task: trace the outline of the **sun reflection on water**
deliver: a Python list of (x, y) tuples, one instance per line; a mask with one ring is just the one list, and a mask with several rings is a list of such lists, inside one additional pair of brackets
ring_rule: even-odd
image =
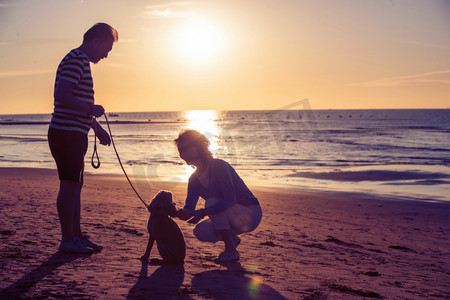
[[(188, 123), (185, 129), (192, 129), (196, 130), (205, 135), (208, 139), (210, 143), (210, 151), (214, 154), (218, 152), (219, 148), (220, 141), (219, 137), (220, 129), (217, 123), (218, 115), (216, 111), (212, 110), (193, 110), (191, 111), (185, 111), (185, 117)], [(195, 169), (190, 166), (184, 164), (182, 171), (184, 173), (179, 176), (182, 181), (186, 182)]]
[(193, 129), (198, 131), (206, 136), (210, 142), (210, 151), (214, 154), (218, 151), (219, 147), (219, 127), (217, 123), (218, 115), (216, 111), (212, 110), (194, 110), (190, 111), (186, 111), (185, 116), (188, 121), (187, 129)]

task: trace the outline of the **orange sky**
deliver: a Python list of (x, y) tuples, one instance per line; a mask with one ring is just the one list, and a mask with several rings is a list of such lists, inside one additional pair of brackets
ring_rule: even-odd
[(0, 0), (0, 114), (19, 113), (50, 113), (53, 106), (52, 94), (56, 68), (63, 56), (70, 50), (79, 46), (85, 31), (96, 22), (107, 22), (119, 31), (119, 38), (108, 58), (92, 66), (97, 103), (103, 105), (110, 112), (133, 111), (170, 111), (204, 109), (220, 110), (275, 109), (308, 97), (312, 109), (403, 108), (450, 108), (450, 1), (348, 1), (255, 0), (149, 1), (118, 1)]

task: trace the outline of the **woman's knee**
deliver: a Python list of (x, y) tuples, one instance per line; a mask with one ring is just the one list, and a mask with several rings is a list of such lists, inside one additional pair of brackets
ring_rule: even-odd
[(220, 236), (216, 231), (211, 221), (210, 220), (206, 220), (202, 222), (197, 224), (193, 231), (194, 236), (199, 240), (203, 242), (209, 242), (214, 243), (220, 240)]
[(229, 214), (230, 222), (232, 225), (233, 230), (239, 234), (243, 233), (250, 232), (256, 229), (260, 223), (262, 218), (262, 211), (260, 207), (255, 205), (250, 207), (242, 207), (235, 210)]

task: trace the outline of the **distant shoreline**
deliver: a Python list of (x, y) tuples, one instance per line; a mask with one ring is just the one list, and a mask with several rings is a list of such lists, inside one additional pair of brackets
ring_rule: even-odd
[[(108, 122), (111, 124), (172, 124), (187, 123), (187, 121), (150, 121), (152, 120), (146, 121), (125, 121), (113, 120)], [(38, 121), (7, 121), (5, 122), (0, 122), (0, 125), (48, 125), (51, 123), (47, 121), (46, 122)], [(100, 124), (106, 124), (106, 121), (100, 121), (102, 120), (98, 121)]]
[[(415, 111), (424, 110), (429, 111), (436, 110), (450, 110), (450, 108), (360, 108), (338, 109), (330, 109), (310, 109), (312, 111), (324, 112), (329, 111), (337, 112), (342, 111), (387, 111)], [(285, 110), (283, 109), (266, 109), (254, 110), (256, 109), (248, 110), (224, 110), (204, 109), (207, 111), (226, 112), (230, 113), (249, 112), (274, 112), (278, 110)], [(106, 112), (108, 113), (121, 115), (119, 114), (149, 113), (178, 113), (183, 111), (123, 111), (121, 112)], [(7, 116), (15, 116), (38, 115), (50, 115), (53, 113), (50, 112), (46, 113), (1, 113), (0, 117)], [(292, 109), (292, 111), (296, 111), (309, 110), (309, 109)], [(184, 110), (189, 111), (191, 110)]]

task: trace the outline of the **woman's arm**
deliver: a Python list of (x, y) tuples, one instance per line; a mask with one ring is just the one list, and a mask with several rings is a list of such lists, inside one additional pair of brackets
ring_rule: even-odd
[(199, 199), (199, 193), (197, 189), (197, 188), (193, 182), (193, 180), (192, 176), (196, 176), (195, 175), (191, 175), (188, 182), (187, 192), (187, 196), (186, 198), (184, 207), (178, 212), (178, 216), (180, 219), (184, 219), (186, 220), (192, 217)]
[(223, 201), (205, 209), (205, 214), (208, 215), (215, 214), (226, 210), (234, 205), (237, 201), (236, 193), (232, 175), (230, 168), (233, 168), (228, 163), (222, 160), (216, 160), (212, 163), (214, 163), (212, 172), (216, 178), (222, 195), (223, 195)]

